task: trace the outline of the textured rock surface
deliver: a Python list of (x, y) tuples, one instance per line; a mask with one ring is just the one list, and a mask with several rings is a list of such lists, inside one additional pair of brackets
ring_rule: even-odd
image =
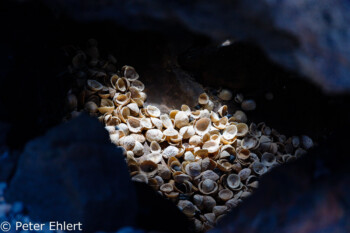
[(21, 155), (16, 173), (13, 178), (5, 195), (7, 202), (21, 201), (28, 208), (29, 216), (34, 220), (43, 222), (52, 220), (74, 222), (82, 221), (84, 232), (90, 232), (98, 230), (115, 230), (122, 226), (133, 224), (137, 210), (135, 190), (130, 180), (126, 165), (121, 150), (109, 142), (108, 134), (97, 120), (86, 116), (83, 116), (50, 130), (45, 136), (29, 142)]
[(56, 1), (45, 1), (52, 6), (58, 12), (64, 13), (80, 21), (88, 21), (111, 20), (122, 26), (138, 30), (149, 29), (159, 29), (173, 31), (175, 25), (184, 27), (193, 32), (207, 35), (219, 42), (231, 38), (237, 40), (246, 40), (255, 42), (268, 53), (269, 57), (283, 66), (299, 72), (309, 77), (328, 91), (350, 90), (350, 80), (348, 76), (350, 69), (350, 34), (348, 24), (350, 20), (350, 3), (345, 0), (294, 0), (280, 1), (274, 0), (252, 1), (228, 1), (224, 0), (212, 1), (171, 1), (153, 0), (149, 1), (141, 0), (132, 2), (125, 0), (115, 2), (109, 1), (70, 1), (54, 0)]

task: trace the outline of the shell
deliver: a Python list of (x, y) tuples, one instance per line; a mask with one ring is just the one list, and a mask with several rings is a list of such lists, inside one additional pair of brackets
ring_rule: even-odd
[(184, 155), (184, 160), (187, 161), (193, 161), (191, 162), (195, 161), (195, 157), (193, 153), (190, 151), (186, 151)]
[[(258, 178), (256, 176), (252, 175), (253, 176), (250, 176), (247, 178), (246, 185), (251, 188), (258, 188), (258, 183), (259, 185)], [(250, 195), (249, 193), (248, 195)]]
[(195, 126), (196, 127), (194, 127), (197, 134), (201, 136), (207, 133), (208, 132), (209, 132), (211, 126), (211, 122), (209, 118), (202, 118), (197, 121), (196, 120)]
[(85, 103), (84, 108), (85, 111), (90, 113), (94, 113), (98, 111), (98, 107), (97, 104), (91, 101), (89, 101)]
[(187, 200), (180, 200), (177, 206), (178, 206), (179, 209), (188, 217), (193, 217), (195, 215), (196, 211), (196, 209), (192, 202), (191, 202)]
[(147, 130), (146, 135), (146, 137), (147, 141), (152, 142), (152, 141), (161, 142), (163, 139), (163, 133), (158, 129), (149, 129), (151, 130)]
[(152, 161), (150, 160), (143, 160), (145, 161), (141, 162), (140, 166), (140, 170), (145, 174), (146, 174), (147, 177), (152, 177), (156, 175), (158, 169), (158, 165)]
[(184, 126), (186, 127), (182, 127), (179, 132), (180, 134), (183, 138), (184, 139), (188, 139), (192, 137), (194, 134), (195, 136), (195, 130), (193, 126)]
[(124, 77), (130, 81), (134, 81), (138, 79), (139, 77), (138, 73), (136, 71), (133, 67), (129, 66), (123, 66), (122, 69), (124, 76)]
[(172, 128), (169, 128), (165, 130), (164, 129), (163, 134), (167, 137), (176, 137), (180, 134), (179, 133), (176, 129)]
[(202, 144), (202, 139), (199, 135), (196, 135), (192, 136), (189, 140), (189, 144), (194, 146), (198, 146)]
[(230, 188), (232, 190), (237, 190), (241, 184), (241, 182), (240, 177), (236, 174), (230, 174), (229, 176), (228, 174), (226, 181), (228, 188)]
[(242, 181), (246, 180), (251, 174), (251, 169), (249, 168), (245, 168), (241, 170), (238, 175)]
[(210, 99), (206, 105), (204, 105), (204, 108), (208, 110), (208, 111), (212, 111), (214, 108), (214, 104)]
[(228, 207), (226, 206), (215, 206), (213, 209), (213, 214), (214, 212), (215, 216), (219, 216), (226, 213), (228, 211)]
[(99, 82), (95, 80), (90, 80), (92, 79), (88, 80), (87, 81), (87, 86), (91, 91), (96, 92), (100, 91), (103, 87), (103, 85)]
[(166, 183), (160, 186), (160, 190), (164, 193), (171, 193), (174, 189), (173, 184), (169, 183)]
[(181, 111), (180, 111), (176, 114), (175, 119), (175, 126), (179, 129), (183, 127), (188, 125), (189, 124), (189, 120), (188, 116), (185, 112)]
[(217, 166), (220, 170), (224, 172), (228, 172), (232, 170), (232, 164), (226, 160), (225, 159), (221, 159), (217, 161)]
[(131, 178), (131, 180), (137, 182), (146, 183), (146, 184), (148, 183), (148, 179), (146, 175), (147, 174), (140, 173), (136, 175)]
[(254, 100), (244, 100), (241, 104), (241, 108), (245, 111), (251, 111), (256, 109), (256, 104)]
[(218, 195), (219, 199), (220, 199), (225, 202), (229, 200), (233, 197), (233, 192), (231, 190), (227, 189), (223, 189), (219, 191)]
[(173, 173), (174, 181), (177, 183), (184, 183), (191, 180), (191, 177), (189, 175), (185, 174), (184, 173), (180, 171), (177, 171)]
[(222, 117), (226, 116), (228, 112), (227, 111), (228, 107), (227, 109), (227, 105), (224, 105), (220, 107), (218, 111), (219, 115)]
[[(135, 145), (133, 149), (133, 152), (135, 156), (142, 156), (144, 152), (144, 147), (139, 141), (135, 140)], [(133, 138), (135, 139), (134, 136)]]
[(255, 137), (245, 137), (241, 142), (241, 144), (242, 148), (247, 149), (253, 149), (258, 147), (259, 146), (259, 142), (257, 138)]
[(217, 174), (211, 170), (207, 170), (203, 172), (202, 171), (201, 178), (202, 180), (207, 179), (209, 179), (215, 181), (219, 180), (219, 178), (220, 178), (218, 174)]
[(221, 150), (220, 155), (220, 159), (222, 159), (230, 157), (232, 155), (236, 155), (236, 153), (235, 148), (230, 145), (226, 145), (222, 147)]
[(293, 136), (292, 139), (292, 144), (294, 148), (296, 148), (300, 146), (300, 141), (299, 137), (295, 136)]
[(228, 123), (228, 118), (226, 117), (221, 118), (218, 122), (213, 123), (214, 127), (221, 130), (226, 128), (226, 127)]
[(202, 181), (201, 181), (198, 186), (200, 192), (205, 195), (210, 195), (216, 193), (218, 189), (218, 184), (214, 181), (210, 179), (206, 179)]
[(152, 129), (153, 127), (152, 123), (150, 118), (142, 118), (141, 117), (140, 122), (142, 129)]
[(239, 123), (236, 125), (237, 129), (237, 137), (242, 137), (246, 136), (249, 130), (248, 125), (244, 123)]
[(200, 111), (200, 116), (198, 117), (203, 118), (209, 118), (210, 120), (210, 114), (208, 110), (206, 109)]
[(197, 111), (192, 111), (191, 113), (191, 117), (194, 119), (198, 119), (200, 117), (201, 111), (199, 110), (195, 110)]
[(176, 147), (172, 146), (168, 146), (165, 150), (164, 148), (163, 155), (163, 157), (167, 159), (171, 158), (169, 157), (174, 157), (179, 153), (179, 149)]
[(152, 123), (153, 123), (153, 124), (157, 129), (162, 130), (163, 126), (163, 124), (161, 120), (157, 118), (152, 118), (154, 117), (150, 118)]
[(131, 94), (132, 93), (128, 92), (125, 94), (117, 94), (115, 95), (113, 100), (116, 105), (121, 105), (123, 106), (129, 103), (131, 99)]
[(115, 84), (117, 90), (121, 92), (126, 92), (128, 89), (130, 84), (128, 80), (124, 78), (118, 78), (118, 79)]
[(141, 100), (145, 102), (147, 98), (147, 94), (143, 92), (139, 92), (140, 98)]
[(201, 166), (200, 164), (196, 162), (191, 162), (193, 163), (189, 163), (185, 168), (186, 173), (191, 176), (194, 177), (198, 176), (199, 174), (200, 176), (201, 170)]
[(109, 99), (101, 99), (100, 106), (102, 106), (98, 108), (98, 111), (102, 114), (108, 113), (112, 113), (114, 109), (114, 105), (112, 101)]
[(111, 76), (110, 81), (111, 86), (115, 89), (116, 89), (116, 83), (119, 78), (119, 76), (115, 74)]
[(207, 94), (206, 93), (202, 93), (198, 98), (198, 103), (202, 105), (206, 105), (209, 101), (209, 98)]
[(152, 141), (150, 145), (150, 149), (152, 153), (159, 153), (161, 152), (161, 148), (159, 144), (157, 143), (159, 142), (153, 141)]
[(126, 123), (128, 118), (130, 115), (130, 109), (127, 107), (122, 107), (121, 109), (117, 109), (117, 115), (121, 120), (122, 122)]
[(133, 150), (134, 146), (135, 148), (136, 140), (131, 136), (126, 136), (123, 141), (123, 147), (127, 150)]
[(196, 149), (194, 155), (201, 158), (206, 158), (208, 155), (208, 150), (206, 149), (198, 149), (197, 151)]
[(218, 141), (214, 141), (208, 140), (210, 141), (207, 141), (203, 144), (202, 149), (207, 149), (208, 151), (208, 153), (215, 153), (219, 151), (220, 147)]
[(239, 93), (237, 93), (234, 99), (235, 102), (238, 103), (243, 103), (241, 102), (245, 99), (244, 98), (243, 94)]
[(133, 87), (129, 87), (129, 91), (131, 95), (131, 98), (134, 99), (142, 99), (140, 100), (144, 101), (141, 95), (141, 93), (137, 88)]
[(218, 95), (219, 98), (225, 101), (228, 101), (232, 99), (232, 92), (230, 90), (224, 89), (223, 90), (222, 89)]
[(247, 122), (247, 117), (245, 113), (242, 111), (238, 110), (234, 113), (233, 118), (236, 120), (234, 121), (245, 123)]
[(184, 104), (181, 106), (181, 111), (185, 112), (189, 117), (191, 114), (191, 110), (189, 106)]
[(199, 209), (205, 211), (211, 212), (214, 207), (216, 206), (216, 202), (214, 198), (210, 196), (205, 196), (197, 194), (193, 196), (193, 202), (198, 208)]
[(171, 175), (171, 171), (170, 170), (166, 165), (160, 164), (158, 166), (158, 175), (165, 180), (166, 180), (170, 179)]
[(138, 116), (139, 112), (139, 108), (137, 104), (135, 103), (131, 103), (126, 106), (130, 109), (130, 114), (133, 116)]
[(162, 154), (157, 152), (152, 152), (152, 153), (147, 155), (146, 158), (146, 160), (149, 160), (157, 164), (161, 162), (162, 158)]
[(234, 125), (230, 125), (226, 127), (222, 135), (223, 138), (227, 140), (231, 140), (235, 138), (237, 134), (237, 127)]
[(104, 87), (99, 91), (98, 92), (99, 97), (104, 98), (109, 98), (110, 94), (110, 91), (108, 87)]
[(305, 135), (304, 135), (302, 136), (301, 137), (301, 143), (303, 148), (307, 150), (313, 147), (313, 140), (309, 137)]
[(215, 112), (213, 110), (210, 115), (210, 118), (213, 123), (216, 123), (220, 121), (219, 115)]
[(139, 118), (137, 118), (129, 116), (127, 121), (127, 125), (130, 132), (137, 133), (141, 132), (142, 126), (141, 127), (141, 122)]
[(276, 163), (276, 159), (275, 155), (271, 153), (266, 152), (262, 155), (261, 159), (261, 163), (264, 165), (268, 167), (272, 166)]
[(241, 160), (245, 160), (249, 159), (250, 155), (250, 151), (247, 149), (240, 149), (237, 153), (237, 158)]
[(129, 129), (127, 125), (123, 123), (122, 123), (118, 125), (119, 130), (123, 131), (125, 135), (129, 135)]
[(173, 128), (173, 124), (169, 116), (170, 115), (164, 114), (160, 116), (160, 120), (162, 121), (164, 127), (168, 129), (169, 128)]
[(135, 88), (141, 92), (144, 90), (145, 86), (141, 81), (137, 80), (136, 80), (132, 82), (131, 82), (130, 86)]
[(266, 173), (267, 171), (267, 169), (265, 165), (258, 161), (256, 161), (252, 164), (252, 168), (254, 172), (258, 175), (262, 175)]
[(151, 116), (154, 117), (159, 117), (161, 113), (159, 109), (157, 107), (150, 105), (149, 104), (146, 108), (147, 113)]

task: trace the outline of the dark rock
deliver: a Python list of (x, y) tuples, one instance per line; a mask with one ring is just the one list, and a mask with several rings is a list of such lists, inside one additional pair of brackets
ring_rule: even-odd
[(26, 146), (20, 158), (17, 170), (5, 194), (6, 200), (10, 202), (22, 201), (29, 212), (29, 216), (35, 221), (53, 221), (82, 222), (84, 232), (91, 232), (99, 230), (111, 231), (123, 226), (133, 224), (137, 209), (135, 190), (130, 180), (126, 165), (121, 150), (109, 142), (108, 134), (97, 120), (86, 116), (82, 116), (61, 125), (51, 130), (44, 136), (31, 141)]
[(138, 209), (137, 218), (137, 227), (145, 230), (154, 232), (183, 233), (188, 233), (190, 224), (187, 218), (171, 201), (166, 199), (162, 197), (149, 186), (143, 183), (137, 182), (133, 182), (136, 188), (137, 196)]
[(125, 0), (107, 4), (103, 2), (91, 0), (82, 2), (57, 0), (45, 2), (58, 12), (66, 14), (79, 21), (95, 21), (110, 20), (125, 27), (137, 30), (147, 29), (172, 31), (181, 26), (193, 32), (207, 35), (221, 43), (227, 39), (252, 41), (260, 46), (276, 62), (286, 67), (302, 73), (319, 84), (328, 91), (350, 90), (350, 80), (348, 76), (350, 69), (350, 37), (348, 30), (350, 3), (345, 0), (338, 0), (334, 1), (326, 0), (274, 1), (268, 0), (258, 1), (228, 1), (224, 0), (212, 1), (169, 1), (165, 2), (160, 0), (138, 1), (131, 4)]

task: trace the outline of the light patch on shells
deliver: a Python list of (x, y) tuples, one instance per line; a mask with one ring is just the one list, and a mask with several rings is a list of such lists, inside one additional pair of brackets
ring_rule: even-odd
[(165, 150), (164, 148), (163, 155), (163, 157), (167, 159), (171, 158), (169, 157), (174, 157), (179, 153), (179, 149), (176, 147), (172, 146), (168, 146)]
[[(148, 95), (144, 92), (145, 86), (139, 79), (139, 75), (133, 67), (124, 65), (119, 73), (115, 66), (116, 60), (112, 55), (102, 61), (96, 46), (96, 41), (90, 40), (91, 48), (79, 52), (72, 60), (78, 87), (70, 90), (67, 95), (67, 107), (71, 112), (67, 118), (72, 118), (84, 111), (98, 118), (108, 132), (111, 143), (122, 148), (132, 181), (146, 183), (165, 197), (176, 203), (181, 211), (191, 219), (197, 232), (207, 231), (225, 216), (226, 212), (235, 207), (251, 194), (259, 185), (258, 178), (277, 165), (293, 161), (307, 153), (307, 150), (314, 146), (313, 140), (308, 135), (288, 137), (269, 127), (264, 123), (256, 124), (250, 121), (248, 128), (246, 111), (250, 111), (256, 109), (256, 102), (251, 99), (244, 100), (243, 94), (237, 94), (234, 99), (236, 106), (240, 105), (242, 110), (238, 110), (231, 116), (227, 106), (216, 97), (203, 92), (198, 99), (199, 104), (194, 109), (190, 106), (183, 104), (180, 109), (171, 109), (168, 114), (162, 114), (159, 108), (152, 105), (144, 106)], [(222, 100), (229, 102), (232, 98), (232, 92), (224, 87), (217, 96)], [(80, 82), (83, 76), (86, 81)], [(202, 213), (197, 215), (199, 209)]]

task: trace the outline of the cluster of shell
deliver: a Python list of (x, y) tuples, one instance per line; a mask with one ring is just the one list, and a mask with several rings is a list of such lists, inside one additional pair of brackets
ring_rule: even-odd
[(304, 154), (305, 150), (312, 146), (312, 141), (308, 136), (287, 138), (263, 123), (246, 125), (247, 117), (243, 111), (237, 111), (233, 116), (229, 116), (227, 106), (223, 105), (217, 111), (213, 111), (214, 105), (206, 93), (201, 94), (198, 99), (201, 109), (193, 110), (187, 105), (182, 105), (180, 110), (173, 110), (168, 113), (162, 113), (155, 105), (144, 106), (147, 96), (144, 90), (144, 85), (139, 79), (139, 75), (132, 66), (124, 66), (119, 73), (115, 67), (115, 59), (99, 60), (97, 50), (93, 44), (87, 54), (91, 57), (89, 63), (86, 53), (79, 52), (73, 59), (72, 73), (76, 75), (79, 85), (78, 91), (68, 93), (68, 101), (73, 111), (73, 117), (84, 111), (99, 118), (109, 133), (111, 142), (125, 149), (126, 161), (133, 181), (144, 182), (151, 186), (163, 196), (171, 200), (179, 207), (181, 211), (193, 221), (193, 231), (202, 232), (209, 230), (229, 211), (252, 193), (258, 186), (258, 178), (275, 166), (295, 159)]

